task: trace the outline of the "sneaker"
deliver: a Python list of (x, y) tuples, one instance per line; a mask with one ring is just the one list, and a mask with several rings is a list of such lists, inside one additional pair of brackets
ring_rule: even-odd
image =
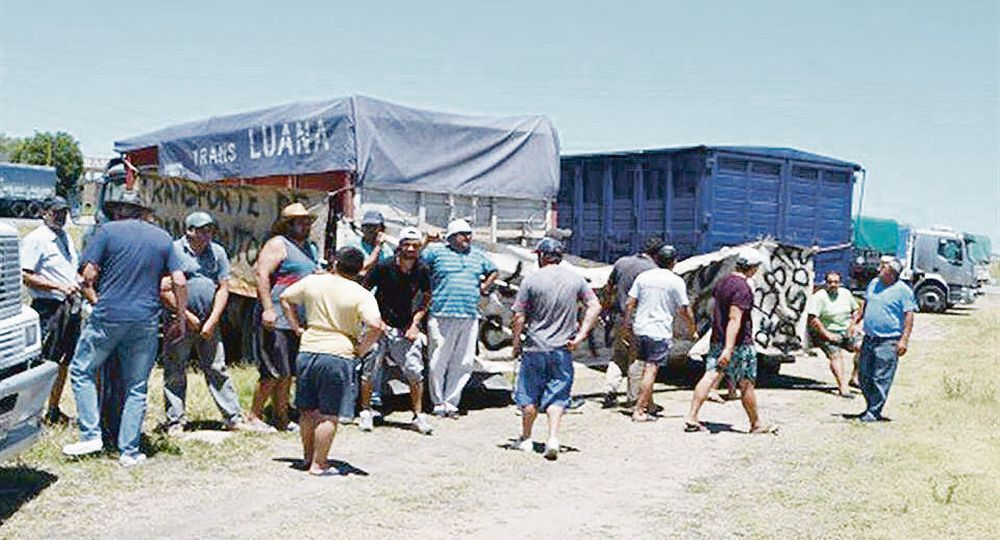
[(532, 438), (519, 438), (514, 442), (514, 448), (521, 451), (530, 452), (534, 452), (534, 444)]
[(444, 418), (448, 416), (447, 408), (443, 405), (438, 405), (434, 407), (432, 414), (437, 417)]
[(572, 410), (578, 409), (586, 405), (586, 400), (581, 397), (571, 397), (567, 407), (567, 409)]
[(603, 396), (601, 408), (608, 409), (617, 407), (618, 404), (616, 395), (612, 393), (608, 393)]
[(183, 434), (184, 430), (184, 425), (178, 422), (170, 424), (167, 428), (166, 434), (171, 437), (177, 437)]
[(874, 415), (866, 412), (861, 415), (857, 418), (860, 422), (866, 423), (877, 422), (879, 418)]
[(83, 456), (100, 452), (103, 450), (103, 443), (101, 438), (69, 444), (64, 446), (62, 450), (65, 455), (73, 457)]
[(300, 430), (299, 425), (294, 422), (290, 421), (286, 424), (285, 429), (285, 431), (291, 433), (298, 433)]
[(647, 408), (647, 412), (649, 415), (658, 416), (664, 409), (664, 407), (653, 402), (651, 402)]
[(433, 432), (433, 428), (427, 420), (423, 414), (417, 414), (413, 419), (412, 424), (415, 429), (420, 433), (426, 435), (431, 435)]
[(560, 451), (560, 447), (558, 439), (552, 436), (547, 442), (545, 446), (544, 457), (548, 460), (553, 461), (557, 459)]
[(369, 432), (373, 430), (373, 416), (371, 410), (362, 410), (359, 415), (359, 420), (358, 424), (361, 431)]
[(145, 463), (147, 459), (146, 455), (142, 453), (136, 453), (134, 454), (122, 454), (119, 458), (119, 465), (125, 468), (129, 468), (140, 465)]

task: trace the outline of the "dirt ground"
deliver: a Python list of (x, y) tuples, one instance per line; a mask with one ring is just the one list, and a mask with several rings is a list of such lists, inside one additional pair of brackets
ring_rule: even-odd
[[(762, 491), (779, 486), (793, 472), (784, 458), (819, 449), (830, 440), (850, 437), (863, 442), (864, 433), (839, 415), (861, 411), (863, 399), (848, 400), (832, 395), (832, 378), (824, 357), (807, 355), (784, 367), (781, 376), (763, 385), (758, 394), (763, 418), (780, 426), (780, 435), (748, 435), (746, 418), (739, 403), (707, 404), (701, 413), (712, 433), (683, 434), (681, 422), (692, 392), (678, 381), (657, 384), (655, 400), (666, 409), (657, 423), (633, 424), (622, 410), (600, 409), (603, 372), (578, 365), (574, 393), (590, 397), (579, 413), (566, 415), (561, 440), (566, 450), (555, 463), (544, 460), (540, 453), (522, 453), (504, 447), (518, 431), (520, 420), (513, 407), (482, 408), (456, 420), (435, 420), (436, 433), (428, 438), (400, 427), (407, 413), (389, 415), (390, 424), (365, 434), (353, 426), (342, 426), (330, 455), (347, 475), (315, 479), (291, 468), (301, 451), (296, 435), (239, 434), (218, 445), (189, 441), (155, 455), (145, 467), (121, 471), (110, 458), (74, 462), (27, 457), (17, 477), (42, 486), (31, 499), (18, 504), (0, 529), (0, 537), (49, 538), (189, 538), (212, 537), (381, 538), (405, 533), (412, 538), (505, 538), (529, 535), (540, 538), (698, 538), (744, 536), (726, 507), (725, 485), (751, 474), (764, 477)], [(940, 347), (957, 318), (946, 315), (919, 315), (911, 349)], [(899, 417), (895, 422), (871, 427), (882, 432), (907, 421), (907, 395), (891, 395), (886, 415)], [(965, 313), (971, 316), (1000, 304), (995, 293)], [(51, 449), (38, 449), (33, 456), (57, 455), (54, 441)], [(544, 441), (544, 419), (536, 425), (536, 441)], [(772, 536), (765, 521), (754, 536)], [(898, 377), (907, 378), (905, 360)], [(201, 380), (192, 378), (191, 386), (205, 386)]]

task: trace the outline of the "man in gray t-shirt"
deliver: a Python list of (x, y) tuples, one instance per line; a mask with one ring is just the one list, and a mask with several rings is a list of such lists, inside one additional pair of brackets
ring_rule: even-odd
[[(593, 327), (600, 312), (600, 303), (583, 278), (557, 265), (562, 261), (563, 247), (559, 240), (544, 238), (536, 248), (540, 270), (525, 278), (514, 302), (513, 341), (513, 356), (522, 358), (514, 400), (522, 409), (522, 432), (515, 445), (520, 450), (533, 450), (532, 428), (539, 410), (545, 410), (549, 421), (549, 436), (545, 450), (545, 458), (555, 460), (559, 454), (558, 429), (562, 413), (569, 403), (573, 377), (572, 352), (587, 336)], [(582, 302), (587, 308), (583, 323), (577, 328), (578, 306)], [(523, 348), (521, 333), (525, 331), (527, 337)]]
[(604, 308), (612, 311), (615, 320), (614, 327), (615, 337), (611, 353), (611, 360), (605, 373), (607, 389), (603, 404), (604, 409), (617, 406), (617, 392), (623, 378), (628, 377), (627, 399), (626, 406), (630, 406), (636, 400), (644, 367), (643, 363), (634, 361), (630, 353), (630, 345), (625, 338), (625, 334), (621, 329), (629, 292), (636, 277), (644, 271), (658, 268), (653, 257), (664, 244), (660, 237), (649, 237), (644, 244), (642, 252), (620, 258), (615, 263), (604, 290), (603, 299)]
[[(186, 234), (174, 242), (173, 249), (187, 280), (188, 303), (185, 315), (190, 332), (178, 341), (165, 341), (164, 346), (164, 389), (168, 434), (175, 435), (183, 431), (185, 422), (186, 368), (193, 347), (196, 353), (201, 371), (205, 377), (210, 393), (221, 413), (226, 429), (239, 429), (242, 425), (242, 413), (237, 394), (226, 367), (224, 349), (219, 339), (218, 324), (228, 301), (229, 293), (230, 262), (224, 248), (213, 241), (215, 222), (206, 212), (195, 212), (186, 217)], [(161, 299), (168, 305), (173, 305), (174, 299), (170, 289), (169, 278), (165, 278), (161, 288)]]

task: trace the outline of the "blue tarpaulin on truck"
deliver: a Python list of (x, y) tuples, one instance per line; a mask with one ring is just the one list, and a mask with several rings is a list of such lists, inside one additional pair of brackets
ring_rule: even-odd
[(165, 128), (151, 133), (115, 142), (115, 150), (122, 153), (154, 147), (158, 150), (160, 173), (202, 181), (290, 174), (304, 174), (343, 170), (356, 172), (357, 185), (428, 192), (538, 199), (554, 199), (559, 187), (559, 146), (557, 133), (550, 120), (542, 116), (502, 117), (469, 116), (420, 110), (362, 96), (353, 96), (334, 100), (294, 103), (252, 112), (212, 118)]

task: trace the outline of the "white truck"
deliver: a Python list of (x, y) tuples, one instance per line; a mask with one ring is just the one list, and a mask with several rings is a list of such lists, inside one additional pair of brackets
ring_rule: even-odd
[(19, 236), (16, 229), (0, 222), (0, 463), (10, 459), (29, 446), (39, 437), (44, 406), (57, 373), (58, 366), (41, 358), (41, 340), (38, 314), (22, 302), (22, 282), (19, 255)]
[(930, 312), (942, 312), (958, 304), (972, 304), (976, 298), (977, 284), (974, 264), (969, 255), (968, 244), (964, 235), (946, 227), (934, 227), (927, 229), (911, 230), (906, 238), (904, 254), (904, 269), (900, 277), (912, 284), (921, 311)]

